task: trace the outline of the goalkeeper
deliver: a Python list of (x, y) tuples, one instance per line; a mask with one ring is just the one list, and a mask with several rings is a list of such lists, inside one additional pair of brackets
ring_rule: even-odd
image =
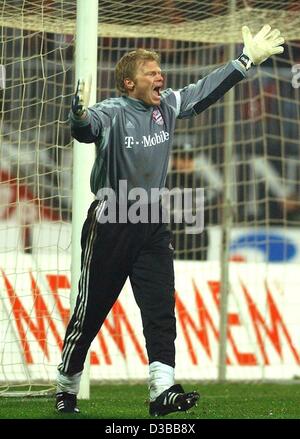
[[(282, 53), (284, 40), (278, 30), (271, 30), (270, 25), (265, 25), (254, 37), (245, 25), (242, 30), (244, 42), (243, 53), (235, 60), (214, 71), (202, 79), (179, 90), (163, 89), (164, 82), (157, 53), (141, 49), (126, 54), (118, 62), (115, 69), (116, 85), (122, 97), (108, 99), (88, 108), (89, 86), (80, 79), (73, 99), (70, 119), (72, 136), (81, 142), (89, 143), (94, 142), (96, 146), (96, 158), (91, 175), (91, 189), (97, 199), (91, 204), (82, 231), (81, 274), (76, 305), (66, 332), (62, 354), (62, 361), (58, 368), (56, 407), (59, 412), (78, 412), (77, 401), (80, 379), (88, 349), (117, 298), (127, 278), (129, 276), (136, 302), (140, 309), (149, 364), (149, 412), (151, 416), (158, 416), (177, 411), (185, 411), (194, 406), (199, 398), (198, 392), (185, 392), (180, 384), (175, 384), (174, 372), (175, 364), (175, 343), (176, 334), (173, 255), (170, 233), (164, 221), (148, 222), (113, 221), (105, 222), (101, 220), (108, 210), (107, 198), (103, 197), (103, 188), (109, 188), (118, 194), (119, 182), (126, 181), (128, 191), (140, 187), (150, 195), (152, 188), (164, 188), (176, 119), (190, 118), (200, 113), (214, 103), (232, 87), (247, 76), (247, 71), (252, 65), (258, 65), (272, 55)], [(118, 207), (118, 215), (124, 215), (122, 202)]]

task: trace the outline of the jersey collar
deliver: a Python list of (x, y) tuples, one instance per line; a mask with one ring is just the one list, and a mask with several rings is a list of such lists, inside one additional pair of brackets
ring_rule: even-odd
[(145, 111), (149, 111), (153, 109), (154, 107), (150, 105), (145, 104), (143, 101), (127, 96), (123, 96), (123, 97), (129, 105), (136, 109), (136, 110)]

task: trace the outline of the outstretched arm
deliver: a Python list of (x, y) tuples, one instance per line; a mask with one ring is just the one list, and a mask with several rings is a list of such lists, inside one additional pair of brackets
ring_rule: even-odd
[(280, 45), (284, 43), (284, 39), (280, 36), (280, 32), (276, 29), (272, 31), (270, 25), (265, 25), (253, 38), (250, 31), (245, 25), (242, 30), (244, 41), (244, 47), (242, 55), (240, 57), (217, 69), (197, 82), (175, 92), (178, 118), (189, 118), (200, 113), (213, 104), (225, 94), (230, 89), (245, 77), (252, 64), (258, 65), (274, 54), (281, 53), (285, 49)]

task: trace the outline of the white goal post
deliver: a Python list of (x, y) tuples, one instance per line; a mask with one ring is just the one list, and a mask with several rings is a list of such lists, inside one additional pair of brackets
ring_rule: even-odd
[[(71, 282), (72, 286), (71, 297), (71, 311), (74, 309), (77, 295), (77, 287), (80, 276), (81, 268), (80, 258), (78, 256), (81, 252), (80, 242), (82, 226), (85, 220), (88, 209), (94, 198), (90, 190), (89, 183), (90, 175), (95, 158), (95, 154), (94, 145), (83, 145), (74, 139), (73, 156), (73, 194), (72, 223), (72, 237)], [(77, 8), (75, 49), (75, 85), (79, 78), (87, 80), (91, 77), (91, 83), (90, 106), (96, 102), (97, 78), (97, 64), (98, 34), (98, 0), (90, 0), (88, 6), (85, 0), (77, 0)], [(88, 358), (85, 364), (83, 374), (81, 378), (79, 398), (84, 399), (89, 399), (89, 377), (90, 363), (88, 354)]]

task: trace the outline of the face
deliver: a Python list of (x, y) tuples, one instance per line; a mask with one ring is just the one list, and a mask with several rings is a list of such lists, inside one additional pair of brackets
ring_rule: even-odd
[(125, 84), (127, 88), (129, 96), (136, 99), (141, 100), (145, 103), (152, 106), (158, 106), (160, 103), (160, 94), (163, 86), (164, 80), (160, 67), (156, 61), (146, 61), (139, 64), (136, 71), (136, 75), (134, 80), (125, 79)]

